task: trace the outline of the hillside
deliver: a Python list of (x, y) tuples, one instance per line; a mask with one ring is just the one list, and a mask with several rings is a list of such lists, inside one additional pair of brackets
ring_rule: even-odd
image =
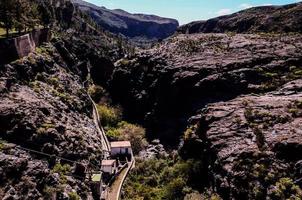
[(266, 6), (256, 7), (245, 10), (229, 15), (219, 17), (211, 19), (204, 21), (198, 21), (187, 24), (179, 27), (178, 32), (183, 33), (222, 33), (229, 32), (242, 33), (265, 32), (302, 32), (302, 26), (300, 22), (302, 21), (302, 3), (293, 4), (282, 6)]
[[(300, 29), (301, 4), (253, 8), (231, 15), (217, 18), (218, 23), (196, 22), (196, 26), (181, 28), (183, 32), (196, 34), (167, 34), (166, 25), (176, 27), (178, 22), (160, 17), (138, 14), (133, 15), (121, 10), (110, 10), (77, 0), (76, 5), (67, 0), (35, 1), (24, 5), (24, 26), (19, 26), (19, 7), (14, 4), (25, 2), (20, 0), (9, 0), (12, 27), (6, 27), (9, 34), (3, 33), (2, 44), (10, 40), (20, 49), (34, 50), (18, 60), (0, 58), (0, 83), (0, 199), (6, 200), (15, 199), (35, 200), (46, 199), (69, 200), (100, 199), (100, 184), (110, 183), (112, 176), (105, 174), (101, 164), (104, 159), (111, 165), (118, 160), (120, 170), (131, 169), (127, 155), (108, 160), (108, 144), (103, 140), (105, 131), (109, 141), (130, 141), (135, 159), (135, 166), (128, 175), (121, 194), (122, 199), (208, 200), (302, 199), (302, 128), (302, 34), (298, 33)], [(132, 39), (147, 33), (132, 27), (132, 22), (145, 29), (150, 26), (150, 34), (159, 33), (155, 38), (167, 38), (147, 49), (136, 48), (129, 41), (111, 32), (134, 31)], [(33, 40), (34, 34), (29, 34), (35, 27), (43, 27), (52, 34), (45, 42), (34, 47), (29, 43), (23, 46), (18, 44), (23, 40)], [(0, 27), (9, 21), (0, 15)], [(253, 19), (253, 26), (246, 26), (246, 19)], [(96, 23), (97, 19), (104, 20), (105, 26)], [(199, 23), (204, 27), (199, 34)], [(3, 7), (3, 0), (0, 4), (0, 12)], [(119, 142), (128, 147), (128, 142)], [(29, 4), (32, 9), (26, 13)], [(97, 112), (101, 120), (95, 118)], [(119, 161), (124, 157), (125, 164)]]
[(162, 39), (166, 38), (174, 33), (179, 25), (177, 20), (165, 18), (153, 15), (139, 14), (131, 14), (125, 11), (119, 9), (115, 10), (106, 9), (105, 7), (99, 7), (81, 0), (72, 0), (77, 5), (78, 5), (81, 10), (86, 12), (95, 20), (97, 24), (113, 33), (121, 34), (132, 39), (142, 39), (155, 40)]
[[(51, 40), (36, 48), (34, 52), (20, 59), (0, 65), (0, 122), (0, 199), (97, 199), (96, 190), (91, 185), (90, 177), (92, 171), (100, 171), (101, 162), (105, 154), (101, 136), (98, 127), (93, 118), (93, 105), (88, 95), (93, 93), (94, 83), (106, 85), (106, 80), (112, 73), (114, 61), (124, 56), (130, 48), (124, 41), (113, 35), (97, 30), (87, 18), (82, 18), (81, 15), (69, 1), (53, 1), (52, 4), (38, 4), (43, 11), (48, 10), (53, 23)], [(89, 170), (89, 173), (85, 174), (85, 169)]]
[[(168, 39), (153, 49), (139, 52), (132, 58), (124, 59), (117, 63), (110, 84), (112, 96), (119, 100), (130, 118), (139, 120), (146, 125), (149, 138), (159, 138), (168, 146), (178, 146), (180, 141), (179, 153), (186, 163), (174, 161), (176, 167), (180, 165), (184, 167), (189, 163), (192, 168), (182, 168), (172, 174), (165, 179), (163, 174), (175, 170), (173, 166), (162, 169), (158, 169), (150, 163), (154, 172), (149, 178), (156, 176), (157, 170), (161, 170), (159, 178), (172, 181), (167, 187), (173, 187), (182, 198), (195, 194), (181, 190), (177, 186), (181, 187), (188, 186), (193, 190), (215, 192), (223, 199), (243, 199), (270, 198), (275, 199), (279, 195), (289, 195), (275, 187), (293, 187), (298, 189), (288, 192), (292, 196), (301, 197), (300, 180), (301, 155), (302, 145), (299, 125), (301, 118), (302, 39), (301, 34), (292, 35), (268, 34), (199, 34), (185, 35), (181, 34)], [(134, 174), (130, 180), (140, 180), (139, 176)], [(143, 193), (132, 192), (138, 196), (147, 196)], [(154, 187), (162, 188), (160, 180)], [(144, 179), (148, 189), (148, 179)]]

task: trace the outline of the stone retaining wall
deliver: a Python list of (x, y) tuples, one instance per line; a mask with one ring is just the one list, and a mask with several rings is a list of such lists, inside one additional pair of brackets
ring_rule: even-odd
[(50, 30), (48, 29), (39, 29), (26, 34), (15, 38), (5, 39), (0, 39), (0, 64), (5, 64), (13, 61), (28, 55), (30, 53), (34, 51), (36, 47), (40, 46), (43, 43), (49, 41), (51, 37)]

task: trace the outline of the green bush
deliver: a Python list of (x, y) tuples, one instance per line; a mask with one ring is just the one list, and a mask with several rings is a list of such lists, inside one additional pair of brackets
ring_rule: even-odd
[(186, 161), (169, 158), (166, 159), (162, 159), (136, 160), (136, 166), (129, 175), (125, 188), (126, 199), (150, 199), (154, 200), (169, 199), (183, 199), (186, 194), (192, 193), (192, 188), (188, 186), (190, 181), (189, 176), (195, 175), (198, 179), (201, 176), (194, 174), (196, 169), (193, 163), (199, 163), (194, 160), (190, 160)]
[(182, 178), (177, 178), (173, 180), (172, 180), (167, 186), (164, 193), (164, 199), (172, 200), (183, 199), (184, 196), (183, 189), (184, 188), (186, 183), (185, 182)]
[(57, 163), (52, 170), (53, 173), (57, 173), (61, 175), (65, 175), (71, 172), (71, 166), (68, 164), (61, 165), (60, 163)]
[(41, 135), (46, 133), (48, 129), (55, 128), (55, 125), (53, 123), (47, 122), (40, 125), (40, 126), (36, 131), (37, 133)]
[(101, 86), (95, 85), (93, 85), (88, 88), (88, 93), (91, 97), (91, 98), (97, 102), (100, 98), (104, 95), (105, 91)]
[(68, 195), (70, 199), (71, 200), (80, 200), (81, 199), (79, 195), (75, 192), (71, 192), (69, 193), (68, 194)]
[(59, 79), (56, 77), (52, 77), (48, 79), (48, 83), (52, 85), (56, 88), (60, 85)]
[(146, 147), (148, 143), (147, 142), (145, 138), (145, 129), (142, 127), (138, 125), (131, 124), (124, 121), (123, 121), (119, 123), (118, 124), (118, 128), (116, 129), (116, 133), (117, 131), (119, 136), (118, 139), (121, 140), (126, 140), (130, 141), (132, 148), (134, 154), (137, 154)]
[(2, 150), (5, 146), (5, 141), (1, 140), (0, 141), (0, 150)]
[(139, 153), (142, 150), (148, 145), (148, 143), (145, 138), (145, 130), (142, 126), (132, 124), (124, 121), (118, 123), (116, 127), (106, 127), (106, 135), (112, 139), (115, 140), (120, 140), (118, 141), (126, 140), (130, 141), (132, 148), (133, 151), (135, 155)]
[(302, 197), (302, 192), (301, 188), (297, 185), (295, 185), (292, 179), (288, 178), (281, 178), (276, 184), (273, 188), (271, 193), (270, 195), (271, 199), (275, 200), (292, 199), (301, 199)]
[(102, 125), (105, 126), (113, 127), (117, 125), (121, 120), (122, 112), (120, 108), (118, 107), (111, 107), (107, 105), (97, 105), (97, 110), (100, 116)]
[(51, 186), (46, 186), (43, 191), (45, 199), (52, 199), (56, 196), (55, 195), (59, 190), (58, 188), (50, 187)]

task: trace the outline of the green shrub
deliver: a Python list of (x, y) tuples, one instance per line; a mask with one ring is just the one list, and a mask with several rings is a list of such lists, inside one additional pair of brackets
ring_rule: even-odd
[(188, 127), (184, 133), (183, 138), (184, 136), (184, 140), (188, 140), (191, 139), (191, 138), (196, 130), (197, 129), (197, 125), (193, 125), (189, 127)]
[(271, 199), (275, 200), (292, 199), (301, 199), (302, 197), (302, 192), (301, 188), (297, 185), (295, 185), (292, 179), (288, 178), (281, 178), (276, 184), (273, 188), (270, 195)]
[(0, 150), (2, 150), (5, 146), (5, 141), (1, 140), (0, 141)]
[(170, 158), (163, 159), (136, 160), (136, 166), (129, 175), (125, 188), (126, 199), (154, 199), (158, 200), (163, 199), (183, 199), (186, 194), (190, 194), (193, 191), (191, 187), (189, 187), (190, 181), (189, 176), (196, 176), (199, 182), (201, 176), (196, 173), (200, 168), (194, 166), (200, 164), (194, 160), (190, 160), (186, 161)]
[(262, 150), (260, 151), (264, 150), (265, 146), (265, 137), (262, 131), (259, 127), (254, 127), (253, 130), (254, 135), (255, 133), (256, 139), (256, 143), (259, 149), (260, 150)]
[(105, 127), (106, 133), (107, 136), (114, 140), (126, 140), (130, 141), (132, 148), (133, 152), (135, 155), (145, 148), (148, 144), (145, 138), (145, 130), (143, 127), (123, 121), (122, 121), (118, 123), (116, 127)]
[(55, 195), (59, 190), (60, 189), (49, 186), (46, 186), (43, 191), (45, 199), (52, 199), (56, 196)]
[(40, 125), (40, 126), (36, 131), (37, 133), (41, 135), (41, 134), (45, 134), (46, 133), (48, 129), (55, 128), (55, 125), (53, 123), (47, 122)]
[(88, 88), (88, 93), (91, 97), (91, 98), (97, 102), (100, 98), (104, 95), (105, 91), (101, 86), (97, 85), (93, 85)]
[(59, 173), (60, 175), (64, 175), (70, 173), (71, 171), (71, 166), (68, 164), (61, 165), (60, 163), (57, 163), (52, 170), (53, 173)]
[(59, 86), (60, 83), (58, 78), (56, 77), (52, 77), (48, 79), (48, 83), (54, 86), (55, 88)]
[(111, 138), (113, 140), (119, 140), (120, 136), (121, 136), (121, 132), (118, 128), (114, 127), (105, 127), (107, 137)]
[(100, 116), (102, 125), (105, 126), (113, 127), (117, 125), (121, 120), (122, 112), (120, 108), (118, 107), (111, 107), (107, 105), (97, 105), (97, 110)]
[(71, 200), (80, 200), (81, 199), (79, 195), (75, 192), (71, 192), (69, 193), (68, 194), (68, 195), (70, 199)]
[(145, 138), (145, 129), (142, 127), (138, 125), (131, 124), (124, 121), (118, 123), (118, 130), (120, 134), (119, 139), (120, 140), (129, 140), (131, 143), (132, 149), (134, 154), (137, 154), (146, 147), (148, 143), (147, 142)]
[(182, 178), (177, 178), (168, 183), (167, 187), (166, 187), (164, 195), (164, 199), (172, 200), (183, 199), (184, 196), (183, 189), (184, 188), (186, 183), (185, 182)]

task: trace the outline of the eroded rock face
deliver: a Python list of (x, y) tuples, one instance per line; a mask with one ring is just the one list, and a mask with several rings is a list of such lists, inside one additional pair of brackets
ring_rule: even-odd
[[(280, 178), (289, 177), (293, 179), (295, 183), (301, 186), (300, 176), (302, 153), (301, 129), (302, 111), (301, 103), (302, 99), (302, 81), (300, 79), (285, 85), (279, 90), (263, 95), (244, 95), (229, 101), (210, 104), (198, 115), (193, 118), (191, 122), (196, 125), (187, 137), (181, 151), (184, 157), (194, 157), (198, 159), (206, 159), (208, 174), (209, 185), (217, 190), (220, 195), (226, 199), (255, 199), (257, 195), (263, 198), (270, 195), (272, 188)], [(255, 193), (257, 189), (258, 194)]]
[(302, 32), (302, 27), (300, 22), (302, 18), (301, 12), (302, 10), (302, 3), (297, 3), (283, 6), (264, 6), (252, 8), (245, 10), (229, 15), (219, 17), (211, 19), (204, 21), (196, 21), (179, 27), (178, 31), (182, 33), (187, 33), (191, 34), (196, 33), (221, 33), (230, 32), (243, 33), (266, 32)]
[[(0, 141), (1, 156), (0, 161), (1, 183), (0, 198), (9, 199), (16, 199), (25, 197), (29, 199), (38, 199), (46, 196), (48, 192), (69, 197), (69, 192), (75, 192), (85, 199), (91, 196), (91, 190), (88, 183), (84, 183), (79, 179), (75, 179), (72, 174), (56, 174), (52, 171), (55, 161), (51, 157), (30, 151), (32, 150), (62, 157), (62, 158), (78, 162), (91, 167), (99, 166), (102, 159), (102, 147), (101, 138), (92, 119), (92, 105), (82, 84), (83, 80), (79, 69), (67, 64), (57, 49), (52, 44), (43, 47), (43, 52), (35, 53), (25, 58), (1, 67), (0, 91), (0, 122), (0, 138), (5, 141)], [(7, 142), (17, 145), (6, 150)], [(55, 182), (49, 182), (49, 177), (58, 176)], [(67, 162), (71, 167), (75, 167), (73, 163)], [(31, 149), (29, 151), (21, 148)], [(49, 187), (53, 191), (48, 191)]]
[(287, 82), (301, 77), (301, 52), (302, 44), (300, 35), (292, 36), (261, 34), (263, 35), (249, 34), (244, 35), (212, 34), (195, 34), (193, 35), (180, 35), (168, 39), (153, 49), (141, 52), (132, 58), (120, 60), (116, 65), (111, 84), (111, 92), (115, 98), (122, 102), (126, 112), (131, 118), (145, 119), (145, 123), (152, 130), (152, 134), (158, 134), (163, 142), (172, 142), (176, 137), (176, 144), (179, 135), (190, 116), (210, 102), (225, 101), (233, 98), (241, 94), (253, 93), (260, 93), (273, 90)]
[[(65, 175), (57, 173), (49, 169), (48, 162), (38, 159), (33, 158), (33, 156), (27, 152), (19, 149), (15, 146), (10, 146), (6, 144), (2, 149), (0, 153), (0, 175), (1, 184), (0, 195), (2, 199), (26, 199), (30, 200), (35, 199), (50, 199), (55, 198), (59, 199), (57, 193), (68, 197), (68, 193), (75, 192), (79, 194), (86, 199), (92, 199), (92, 195), (86, 192), (90, 189), (86, 187), (89, 184), (81, 180), (75, 179), (71, 176), (66, 179)], [(62, 183), (63, 179), (65, 183), (64, 187)]]

